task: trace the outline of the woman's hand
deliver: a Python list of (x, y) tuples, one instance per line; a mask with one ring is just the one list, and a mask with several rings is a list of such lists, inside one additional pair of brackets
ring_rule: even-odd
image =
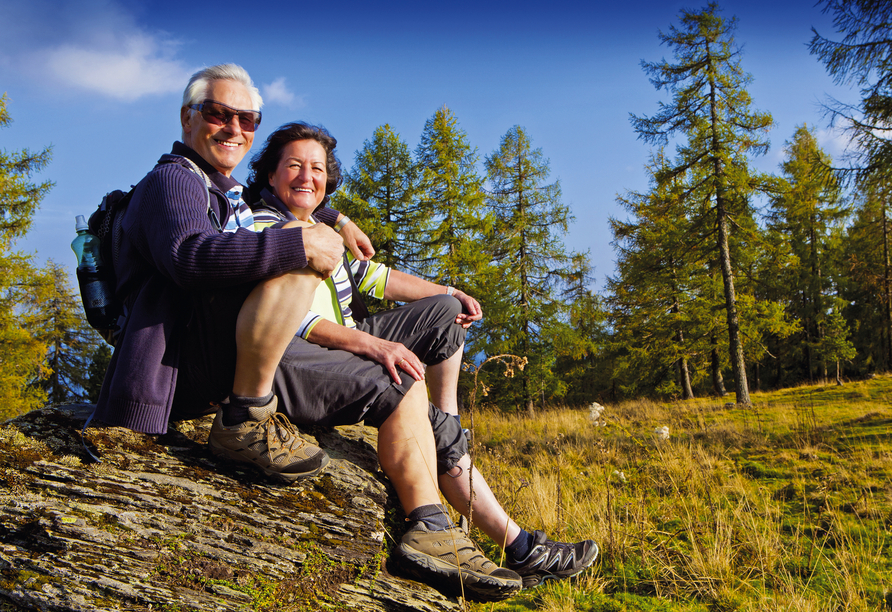
[(340, 231), (343, 243), (351, 252), (356, 259), (362, 261), (370, 260), (374, 256), (375, 251), (369, 238), (353, 221), (349, 221)]
[(419, 382), (424, 379), (424, 366), (418, 357), (403, 344), (382, 339), (355, 328), (348, 328), (328, 320), (319, 320), (308, 335), (307, 340), (324, 347), (342, 350), (370, 359), (384, 366), (395, 382), (400, 383), (399, 371), (401, 370)]
[(384, 366), (388, 371), (395, 382), (400, 383), (399, 370), (402, 370), (417, 381), (422, 381), (424, 377), (424, 366), (416, 355), (401, 343), (388, 341), (369, 335), (369, 347), (365, 355)]
[(456, 317), (455, 323), (460, 325), (466, 329), (475, 321), (482, 319), (482, 310), (478, 301), (461, 290), (455, 289), (452, 296), (459, 300), (462, 304), (464, 312), (460, 314)]

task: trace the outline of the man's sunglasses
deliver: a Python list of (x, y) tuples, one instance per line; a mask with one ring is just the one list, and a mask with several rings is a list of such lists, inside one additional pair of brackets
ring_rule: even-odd
[(189, 105), (189, 108), (200, 112), (203, 118), (207, 123), (220, 126), (229, 124), (234, 116), (237, 116), (239, 125), (242, 131), (253, 132), (261, 121), (261, 112), (250, 110), (240, 110), (212, 100), (206, 100), (202, 103)]

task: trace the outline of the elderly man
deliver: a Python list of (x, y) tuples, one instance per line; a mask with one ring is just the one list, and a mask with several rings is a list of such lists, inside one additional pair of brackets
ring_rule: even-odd
[[(149, 433), (165, 433), (169, 419), (193, 417), (219, 409), (208, 442), (215, 453), (251, 464), (270, 476), (288, 482), (320, 473), (329, 460), (325, 452), (302, 439), (286, 416), (300, 407), (277, 405), (276, 379), (288, 378), (288, 348), (307, 312), (320, 279), (327, 277), (341, 258), (345, 243), (360, 260), (374, 254), (369, 239), (340, 213), (323, 207), (314, 214), (322, 223), (304, 229), (291, 224), (255, 233), (252, 212), (241, 197), (242, 186), (230, 176), (250, 149), (261, 118), (261, 98), (243, 68), (231, 64), (211, 67), (194, 74), (185, 91), (181, 111), (182, 139), (138, 185), (114, 235), (117, 292), (125, 300), (126, 314), (95, 413), (101, 421)], [(379, 426), (379, 459), (412, 523), (397, 551), (405, 568), (418, 578), (479, 601), (499, 600), (545, 579), (571, 576), (593, 563), (598, 547), (589, 540), (572, 545), (552, 542), (540, 531), (531, 534), (519, 528), (498, 504), (479, 472), (474, 472), (475, 524), (507, 550), (510, 569), (500, 568), (487, 559), (461, 529), (452, 524), (440, 501), (440, 491), (462, 513), (469, 511), (471, 469), (465, 439), (455, 422), (428, 406), (424, 384), (412, 385), (396, 407), (383, 412)]]

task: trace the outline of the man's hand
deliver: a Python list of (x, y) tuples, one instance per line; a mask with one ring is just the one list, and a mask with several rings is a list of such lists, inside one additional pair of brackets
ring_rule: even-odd
[(343, 240), (343, 244), (348, 248), (356, 259), (362, 261), (366, 261), (374, 257), (375, 251), (369, 238), (352, 220), (341, 229), (340, 234)]
[(312, 226), (303, 228), (303, 244), (309, 267), (319, 273), (324, 279), (329, 277), (336, 267), (342, 260), (344, 245), (339, 234), (325, 224), (318, 223)]

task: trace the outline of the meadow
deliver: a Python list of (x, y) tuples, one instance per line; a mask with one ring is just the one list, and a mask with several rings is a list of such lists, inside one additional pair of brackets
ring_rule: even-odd
[[(867, 381), (806, 386), (752, 395), (752, 408), (732, 405), (733, 396), (661, 404), (643, 400), (586, 409), (553, 409), (533, 418), (479, 409), (471, 413), (473, 458), (522, 527), (545, 530), (552, 538), (567, 541), (591, 537), (602, 550), (595, 567), (568, 581), (551, 582), (499, 604), (466, 604), (469, 611), (627, 612), (838, 611), (892, 610), (892, 376), (879, 376)], [(492, 558), (499, 559), (499, 549), (479, 533), (475, 538)]]

